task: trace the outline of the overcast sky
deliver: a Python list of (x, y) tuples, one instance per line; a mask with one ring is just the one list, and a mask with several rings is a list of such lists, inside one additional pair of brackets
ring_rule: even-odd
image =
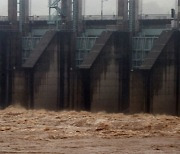
[[(143, 14), (169, 14), (171, 8), (175, 8), (176, 7), (175, 2), (176, 4), (177, 0), (143, 0)], [(48, 15), (48, 0), (30, 0), (32, 1), (31, 10), (31, 15)], [(86, 15), (100, 15), (101, 10), (100, 3), (101, 5), (101, 0), (84, 0), (86, 1), (86, 5), (85, 10)], [(116, 14), (116, 0), (108, 0), (104, 2), (104, 14), (113, 15), (111, 14)], [(7, 14), (7, 1), (9, 0), (0, 0), (0, 16), (8, 15)]]

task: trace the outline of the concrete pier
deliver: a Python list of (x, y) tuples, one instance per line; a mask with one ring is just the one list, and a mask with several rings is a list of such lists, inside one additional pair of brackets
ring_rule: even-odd
[(17, 0), (8, 0), (8, 20), (13, 23), (16, 22), (17, 22)]

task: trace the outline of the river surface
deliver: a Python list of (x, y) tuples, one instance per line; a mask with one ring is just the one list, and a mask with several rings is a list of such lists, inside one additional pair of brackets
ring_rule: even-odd
[(118, 114), (96, 113), (69, 111), (64, 111), (58, 112), (42, 110), (27, 110), (23, 108), (12, 106), (4, 110), (0, 110), (0, 153), (4, 154), (11, 153), (33, 153), (42, 154), (46, 153), (75, 154), (100, 154), (139, 153), (175, 153), (180, 154), (180, 117), (161, 115), (138, 114), (130, 115)]

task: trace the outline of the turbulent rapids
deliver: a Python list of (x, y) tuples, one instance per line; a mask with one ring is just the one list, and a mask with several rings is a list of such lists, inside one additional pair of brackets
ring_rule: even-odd
[[(21, 152), (28, 152), (25, 150), (29, 149), (29, 151), (35, 150), (36, 151), (41, 149), (45, 144), (50, 143), (54, 144), (50, 146), (56, 146), (61, 142), (69, 140), (74, 141), (81, 139), (93, 139), (96, 143), (96, 139), (109, 140), (110, 143), (112, 139), (113, 140), (118, 140), (125, 139), (123, 140), (138, 138), (150, 138), (155, 137), (162, 138), (160, 137), (171, 138), (180, 138), (180, 118), (171, 116), (161, 115), (138, 114), (130, 115), (118, 114), (96, 113), (69, 111), (63, 111), (59, 112), (40, 110), (27, 110), (23, 108), (19, 107), (14, 107), (12, 106), (4, 110), (0, 110), (0, 152), (5, 153), (14, 151)], [(179, 150), (177, 145), (175, 150)], [(45, 150), (46, 152), (51, 149)], [(51, 148), (53, 149), (50, 153), (55, 149)]]

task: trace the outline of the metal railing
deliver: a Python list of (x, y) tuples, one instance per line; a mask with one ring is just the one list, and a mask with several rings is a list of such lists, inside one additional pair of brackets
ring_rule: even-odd
[(45, 16), (29, 16), (29, 21), (48, 21), (49, 20), (49, 16), (47, 15), (43, 15)]
[[(98, 15), (84, 15), (82, 19), (87, 20), (122, 20), (122, 17), (115, 15), (102, 15), (104, 16)], [(142, 14), (141, 16), (140, 14), (138, 18), (141, 20), (146, 20), (150, 19), (148, 20), (155, 19), (172, 19), (170, 14)], [(35, 16), (29, 16), (29, 20), (32, 21), (47, 21), (49, 20), (49, 16), (47, 15), (42, 15), (38, 16), (34, 15)], [(8, 21), (8, 16), (0, 16), (0, 21)], [(19, 16), (18, 19), (19, 21)]]
[(0, 31), (11, 31), (15, 32), (18, 31), (17, 27), (13, 27), (10, 25), (0, 25)]
[[(158, 37), (149, 37), (142, 36), (138, 37), (133, 37), (132, 40), (132, 62), (133, 68), (137, 68), (142, 65), (143, 61), (144, 63), (144, 58), (146, 57), (151, 50), (153, 46), (155, 41)], [(76, 52), (76, 63), (77, 67), (82, 63), (85, 57), (86, 57), (93, 47), (98, 37), (89, 37), (83, 36), (81, 37), (77, 37)], [(22, 40), (23, 56), (22, 58), (24, 63), (26, 61), (33, 49), (34, 49), (41, 39), (41, 37), (23, 37)]]
[(80, 37), (75, 38), (77, 39), (76, 50), (76, 65), (77, 67), (82, 63), (84, 59), (88, 54), (91, 50), (95, 43), (98, 37), (89, 37), (84, 36)]
[[(29, 21), (45, 21), (49, 20), (49, 16), (47, 15), (42, 15), (40, 16), (29, 16)], [(0, 16), (0, 21), (8, 21), (8, 16)], [(17, 18), (18, 22), (19, 20), (19, 15)]]
[(22, 58), (23, 63), (27, 60), (30, 55), (32, 51), (37, 45), (41, 39), (43, 37), (22, 37), (22, 47), (23, 51)]
[(153, 46), (156, 39), (158, 39), (158, 37), (133, 37), (132, 40), (132, 66), (133, 68), (137, 68), (141, 66), (144, 61), (145, 58), (151, 50)]
[(139, 15), (139, 19), (146, 20), (157, 19), (161, 20), (159, 19), (172, 19), (171, 14), (141, 14), (143, 15)]
[[(76, 40), (77, 38), (76, 51), (76, 65), (79, 66), (83, 61), (85, 57), (90, 51), (94, 45), (98, 37), (88, 37), (84, 36), (82, 37), (77, 37)], [(41, 39), (43, 37), (23, 37), (22, 40), (22, 47), (23, 51), (22, 58), (23, 63), (27, 60), (32, 51), (37, 45)]]
[(102, 15), (104, 16), (98, 15), (84, 15), (83, 18), (85, 20), (115, 20), (122, 19), (122, 18), (116, 15)]
[(8, 16), (0, 16), (0, 21), (8, 21)]

